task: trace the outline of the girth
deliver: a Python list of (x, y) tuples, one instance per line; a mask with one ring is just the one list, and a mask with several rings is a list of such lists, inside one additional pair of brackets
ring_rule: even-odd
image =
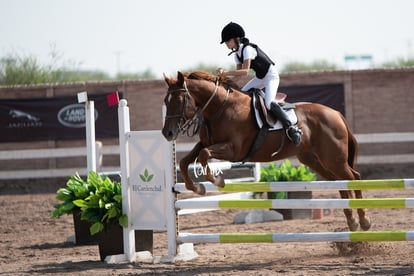
[[(255, 102), (252, 98), (252, 110), (257, 109), (263, 123), (263, 125), (260, 129), (256, 137), (247, 154), (243, 159), (242, 162), (248, 162), (262, 145), (265, 139), (269, 129), (273, 127), (276, 124), (277, 120), (273, 114), (266, 109), (264, 98), (264, 92), (259, 89), (252, 89), (247, 92), (253, 97), (257, 97)], [(282, 100), (276, 101), (282, 108), (286, 110), (295, 108), (295, 105), (284, 101), (286, 95), (283, 93)], [(283, 147), (285, 143), (285, 134), (282, 137), (282, 142), (278, 150), (271, 155), (273, 156), (280, 152)], [(254, 101), (256, 104), (256, 106), (254, 106)]]

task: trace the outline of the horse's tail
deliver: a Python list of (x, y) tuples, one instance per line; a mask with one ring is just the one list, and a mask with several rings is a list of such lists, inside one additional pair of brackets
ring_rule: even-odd
[(350, 132), (348, 132), (348, 164), (349, 164), (351, 168), (355, 169), (355, 165), (358, 153), (358, 144), (354, 135)]
[(342, 119), (343, 121), (346, 126), (348, 135), (348, 163), (351, 168), (355, 169), (354, 165), (355, 166), (358, 153), (358, 145), (357, 141), (355, 137), (351, 131), (347, 122), (345, 118), (344, 118), (341, 113)]

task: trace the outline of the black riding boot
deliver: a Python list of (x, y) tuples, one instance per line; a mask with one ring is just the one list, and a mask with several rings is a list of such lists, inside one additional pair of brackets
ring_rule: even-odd
[(281, 121), (283, 126), (286, 130), (287, 135), (290, 140), (297, 146), (299, 146), (301, 140), (301, 136), (302, 132), (297, 126), (293, 126), (292, 122), (289, 119), (287, 115), (283, 109), (276, 103), (272, 101), (271, 105), (271, 109), (270, 110), (275, 117)]

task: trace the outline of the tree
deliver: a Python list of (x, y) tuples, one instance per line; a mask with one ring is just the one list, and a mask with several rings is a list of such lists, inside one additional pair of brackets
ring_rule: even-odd
[(22, 57), (10, 55), (0, 60), (0, 84), (4, 85), (23, 84), (31, 84), (35, 83), (48, 82), (49, 80), (48, 72), (38, 64), (37, 60), (32, 56)]
[(152, 69), (148, 69), (144, 71), (139, 73), (118, 73), (115, 78), (117, 80), (139, 80), (154, 79), (156, 78), (155, 74), (150, 70)]
[(45, 65), (41, 65), (33, 55), (25, 55), (13, 53), (9, 54), (5, 57), (0, 59), (0, 85), (36, 84), (43, 83), (56, 83), (82, 81), (99, 81), (106, 80), (145, 79), (151, 79), (155, 78), (151, 70), (147, 70), (141, 73), (124, 73), (118, 74), (115, 78), (111, 78), (107, 73), (99, 70), (90, 71), (73, 69), (79, 66), (73, 62), (61, 61), (62, 56), (55, 50), (53, 48), (50, 54), (51, 58), (50, 64)]
[(283, 72), (304, 71), (314, 71), (331, 70), (335, 70), (339, 69), (337, 65), (329, 62), (325, 60), (317, 60), (310, 63), (294, 62), (290, 62), (286, 64), (285, 65), (282, 69), (281, 71)]
[(386, 62), (382, 64), (382, 67), (387, 67), (385, 68), (394, 67), (413, 67), (414, 65), (414, 58), (410, 57), (411, 58), (398, 58), (395, 60)]

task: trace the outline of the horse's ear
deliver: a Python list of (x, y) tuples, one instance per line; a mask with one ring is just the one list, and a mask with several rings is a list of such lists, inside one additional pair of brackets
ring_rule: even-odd
[(172, 79), (167, 77), (165, 73), (163, 73), (163, 76), (165, 81), (169, 87), (173, 84), (173, 80)]
[(179, 70), (177, 73), (177, 83), (178, 87), (183, 87), (184, 83), (184, 77), (183, 72), (182, 74)]

